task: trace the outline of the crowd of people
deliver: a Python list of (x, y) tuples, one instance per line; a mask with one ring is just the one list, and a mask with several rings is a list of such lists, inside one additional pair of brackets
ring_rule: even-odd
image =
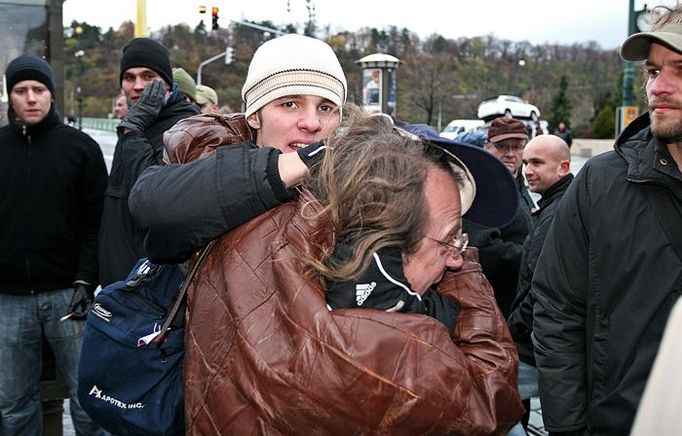
[(0, 314), (5, 321), (0, 333), (0, 435), (39, 435), (43, 433), (39, 385), (44, 341), (50, 346), (68, 390), (72, 418), (77, 435), (109, 434), (84, 412), (77, 397), (78, 367), (84, 323), (96, 290), (126, 277), (140, 257), (160, 263), (193, 262), (193, 255), (215, 240), (189, 287), (185, 320), (184, 392), (186, 434), (526, 434), (531, 397), (540, 397), (545, 429), (552, 435), (671, 434), (679, 430), (670, 407), (680, 394), (680, 383), (666, 385), (680, 359), (674, 348), (681, 310), (672, 311), (681, 292), (682, 238), (674, 219), (682, 214), (682, 76), (682, 5), (661, 14), (652, 31), (632, 35), (621, 45), (621, 56), (627, 61), (645, 61), (645, 88), (649, 111), (632, 122), (617, 139), (613, 150), (589, 160), (575, 177), (570, 171), (572, 134), (562, 121), (554, 134), (530, 133), (522, 121), (501, 116), (491, 122), (482, 147), (445, 139), (427, 125), (405, 124), (381, 114), (368, 115), (347, 102), (347, 78), (332, 48), (323, 41), (293, 33), (264, 42), (253, 55), (242, 89), (243, 113), (221, 113), (215, 89), (196, 83), (184, 68), (172, 67), (167, 48), (150, 38), (135, 38), (122, 48), (115, 116), (120, 119), (112, 167), (108, 175), (100, 147), (88, 135), (61, 122), (53, 104), (55, 81), (49, 63), (27, 53), (11, 61), (5, 73), (9, 96), (8, 125), (0, 129), (0, 209), (5, 221), (0, 258)]

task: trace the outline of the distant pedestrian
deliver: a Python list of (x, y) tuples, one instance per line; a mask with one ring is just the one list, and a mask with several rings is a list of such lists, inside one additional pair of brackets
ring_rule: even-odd
[(131, 106), (127, 115), (118, 127), (118, 137), (105, 198), (99, 242), (100, 277), (103, 287), (125, 277), (138, 259), (145, 256), (143, 248), (144, 229), (138, 227), (133, 221), (128, 208), (128, 197), (130, 190), (140, 174), (146, 167), (163, 163), (163, 133), (180, 120), (198, 114), (198, 108), (181, 97), (178, 86), (173, 84), (172, 72), (167, 49), (157, 42), (147, 38), (136, 38), (123, 48), (120, 72), (120, 85)]
[(197, 85), (196, 102), (199, 106), (202, 113), (211, 113), (216, 114), (220, 113), (220, 107), (217, 92), (210, 87), (202, 84), (203, 85)]
[(98, 282), (97, 251), (97, 237), (107, 176), (103, 155), (97, 143), (80, 131), (61, 123), (53, 104), (55, 88), (52, 70), (46, 61), (32, 55), (22, 55), (10, 62), (6, 71), (6, 84), (9, 94), (8, 125), (0, 128), (0, 213), (3, 229), (0, 233), (0, 347), (0, 435), (43, 435), (43, 427), (39, 387), (42, 365), (41, 357), (43, 340), (47, 341), (56, 359), (57, 366), (69, 390), (71, 418), (78, 435), (99, 435), (103, 431), (87, 417), (77, 400), (77, 369), (81, 348), (83, 321)]
[(558, 136), (563, 139), (570, 148), (572, 144), (572, 131), (569, 129), (564, 121), (560, 121), (557, 128), (553, 133), (554, 135)]
[(682, 237), (679, 230), (682, 219), (682, 117), (678, 102), (682, 100), (682, 78), (679, 67), (682, 62), (682, 5), (666, 11), (654, 25), (652, 31), (632, 35), (621, 46), (621, 56), (628, 61), (646, 61), (645, 88), (649, 111), (631, 122), (617, 139), (614, 151), (599, 155), (586, 163), (564, 196), (553, 220), (535, 271), (532, 288), (535, 299), (533, 332), (536, 360), (540, 375), (540, 394), (545, 427), (552, 433), (604, 435), (629, 435), (669, 315), (682, 290)]
[(505, 317), (509, 316), (511, 305), (515, 297), (523, 243), (530, 230), (532, 224), (531, 211), (533, 204), (525, 185), (521, 171), (523, 151), (528, 141), (528, 136), (524, 123), (518, 119), (498, 117), (492, 123), (489, 129), (485, 148), (502, 162), (516, 179), (519, 199), (519, 207), (513, 220), (504, 227), (486, 227), (465, 219), (464, 230), (469, 236), (469, 245), (479, 248), (479, 258), (484, 272), (494, 289), (497, 302)]
[(128, 104), (125, 95), (122, 93), (116, 97), (114, 104), (114, 114), (117, 119), (123, 119), (128, 113)]
[(523, 162), (525, 166), (525, 175), (528, 182), (530, 191), (542, 195), (538, 205), (538, 209), (533, 212), (534, 224), (523, 246), (516, 294), (509, 318), (509, 327), (517, 347), (520, 362), (518, 376), (519, 392), (526, 408), (526, 414), (523, 426), (527, 426), (530, 409), (530, 398), (538, 396), (538, 372), (535, 366), (534, 352), (531, 339), (533, 316), (534, 297), (530, 291), (534, 270), (550, 225), (563, 195), (573, 179), (570, 169), (570, 152), (568, 146), (562, 139), (552, 135), (540, 135), (531, 140), (526, 146), (523, 153)]

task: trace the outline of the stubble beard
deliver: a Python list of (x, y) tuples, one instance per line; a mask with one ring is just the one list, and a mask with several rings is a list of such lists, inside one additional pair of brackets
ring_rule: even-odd
[(678, 117), (673, 118), (667, 115), (658, 115), (650, 111), (651, 131), (654, 137), (655, 137), (662, 142), (667, 143), (674, 143), (678, 144), (682, 143), (682, 118)]

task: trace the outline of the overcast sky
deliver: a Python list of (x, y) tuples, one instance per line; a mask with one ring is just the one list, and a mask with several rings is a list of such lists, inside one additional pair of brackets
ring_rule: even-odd
[[(515, 41), (526, 40), (534, 44), (553, 43), (568, 44), (595, 41), (604, 49), (617, 48), (627, 35), (628, 0), (443, 0), (421, 0), (411, 1), (389, 0), (309, 0), (314, 5), (318, 26), (331, 25), (332, 31), (341, 30), (353, 31), (365, 26), (381, 28), (390, 25), (407, 28), (418, 33), (422, 37), (437, 33), (450, 38), (478, 36), (492, 34), (499, 38)], [(202, 17), (198, 12), (199, 4), (207, 7), (205, 22), (210, 27), (210, 7), (220, 7), (220, 24), (227, 27), (230, 19), (259, 21), (269, 20), (276, 24), (287, 23), (304, 23), (307, 19), (306, 0), (147, 0), (147, 25), (150, 30), (157, 30), (166, 25), (184, 22), (194, 27)], [(125, 20), (135, 21), (136, 0), (66, 0), (62, 9), (65, 27), (76, 20), (99, 26), (105, 31), (110, 27), (117, 28)], [(646, 3), (650, 8), (657, 4), (675, 5), (676, 0), (635, 0), (635, 9), (641, 9)]]

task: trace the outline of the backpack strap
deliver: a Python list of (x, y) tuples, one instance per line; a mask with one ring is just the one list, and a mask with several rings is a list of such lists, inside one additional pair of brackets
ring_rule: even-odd
[(682, 220), (682, 216), (679, 210), (674, 203), (671, 193), (667, 190), (658, 186), (648, 185), (649, 195), (647, 197), (663, 229), (670, 241), (679, 259), (682, 260), (682, 227), (678, 225)]
[(202, 250), (197, 261), (195, 262), (182, 284), (173, 305), (167, 315), (161, 330), (161, 334), (156, 340), (157, 343), (162, 343), (166, 336), (170, 326), (183, 303), (186, 295), (187, 290), (192, 279), (193, 279), (208, 253), (216, 241), (214, 239)]

